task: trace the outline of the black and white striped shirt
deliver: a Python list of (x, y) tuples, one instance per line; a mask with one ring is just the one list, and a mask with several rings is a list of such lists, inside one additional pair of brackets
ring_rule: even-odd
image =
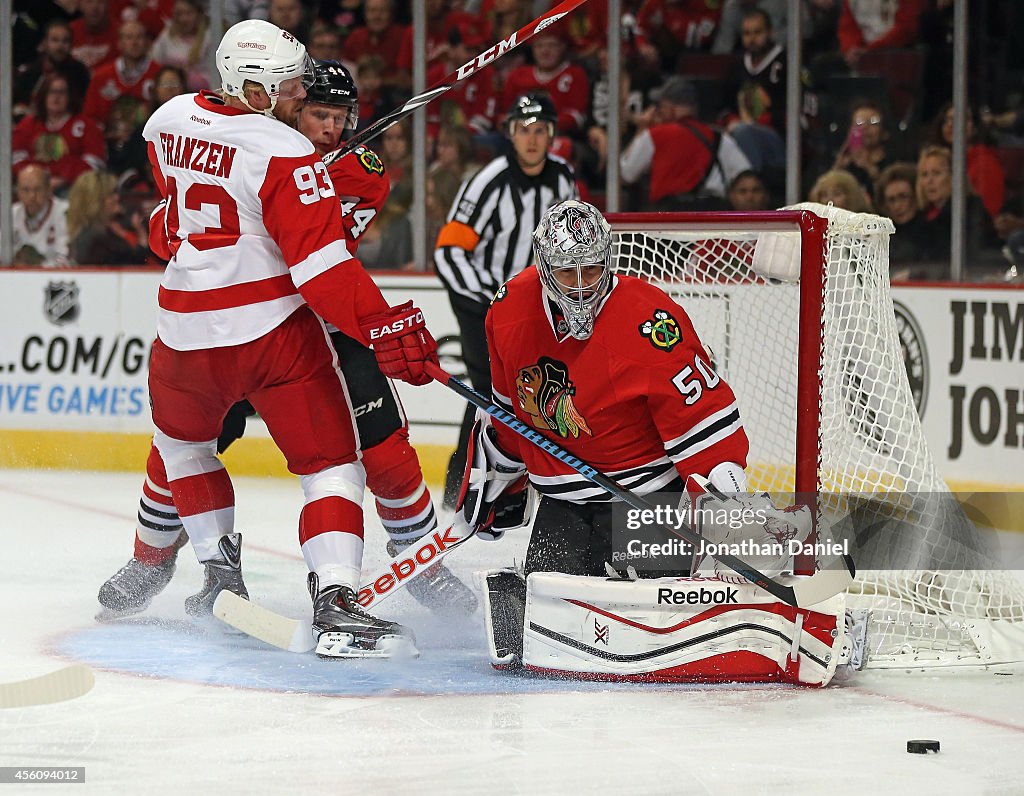
[(532, 263), (532, 235), (544, 211), (555, 202), (579, 197), (572, 167), (562, 159), (549, 154), (544, 170), (535, 177), (525, 175), (512, 156), (500, 156), (489, 163), (461, 187), (438, 238), (434, 259), (439, 277), (450, 290), (480, 303), (489, 304), (499, 287)]

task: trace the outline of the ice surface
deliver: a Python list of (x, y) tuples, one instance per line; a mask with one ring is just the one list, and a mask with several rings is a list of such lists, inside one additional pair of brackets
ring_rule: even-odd
[[(0, 470), (0, 683), (31, 677), (75, 661), (91, 665), (98, 681), (89, 695), (64, 704), (0, 711), (0, 766), (86, 766), (86, 783), (74, 793), (550, 793), (739, 794), (772, 793), (1023, 793), (1024, 777), (1024, 668), (950, 673), (865, 672), (845, 685), (816, 690), (779, 686), (665, 686), (580, 683), (514, 678), (495, 672), (487, 665), (480, 619), (438, 621), (403, 592), (381, 604), (379, 613), (413, 626), (423, 655), (414, 661), (330, 661), (278, 651), (212, 626), (198, 627), (186, 620), (181, 602), (201, 585), (201, 569), (186, 548), (173, 582), (140, 620), (114, 625), (95, 622), (97, 587), (130, 557), (141, 475)], [(247, 585), (254, 599), (297, 618), (310, 610), (295, 527), (302, 496), (297, 482), (274, 479), (235, 479)], [(461, 577), (523, 557), (526, 536), (494, 543), (472, 541), (446, 559)], [(370, 510), (367, 521), (367, 566), (384, 562), (384, 535)], [(910, 738), (935, 738), (943, 744), (939, 755), (908, 755), (904, 744)]]

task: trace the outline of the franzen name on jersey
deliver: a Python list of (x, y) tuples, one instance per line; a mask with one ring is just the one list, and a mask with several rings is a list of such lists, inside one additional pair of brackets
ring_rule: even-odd
[(182, 168), (223, 178), (229, 178), (236, 153), (238, 148), (187, 136), (176, 135), (160, 132), (159, 138), (164, 157), (164, 162), (170, 167)]
[[(726, 460), (745, 466), (748, 444), (732, 389), (715, 371), (684, 310), (663, 292), (639, 279), (617, 275), (597, 317), (592, 338), (582, 342), (571, 337), (557, 307), (545, 298), (536, 269), (531, 267), (499, 289), (487, 317), (487, 335), (492, 347), (492, 387), (495, 401), (572, 453), (639, 494), (651, 493), (692, 472), (707, 475), (714, 466)], [(496, 427), (500, 446), (526, 463), (532, 484), (544, 495), (573, 502), (604, 502), (612, 498), (567, 466), (500, 426)]]

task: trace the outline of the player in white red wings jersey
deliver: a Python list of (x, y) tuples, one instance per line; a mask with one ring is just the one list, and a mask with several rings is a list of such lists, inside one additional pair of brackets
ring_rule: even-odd
[(379, 290), (347, 249), (332, 182), (308, 140), (279, 121), (294, 122), (313, 74), (305, 49), (288, 32), (256, 19), (238, 24), (227, 31), (216, 54), (224, 95), (187, 95), (162, 106), (144, 128), (157, 183), (166, 199), (150, 219), (155, 251), (170, 259), (160, 291), (158, 333), (151, 358), (150, 383), (157, 451), (167, 471), (170, 495), (206, 573), (204, 589), (185, 604), (192, 615), (208, 614), (218, 593), (225, 589), (246, 595), (240, 568), (240, 538), (233, 531), (233, 492), (215, 450), (224, 417), (234, 403), (247, 398), (260, 413), (293, 472), (301, 476), (306, 499), (299, 525), (300, 542), (308, 567), (318, 653), (332, 657), (381, 653), (376, 644), (384, 638), (410, 637), (404, 627), (363, 614), (354, 601), (362, 560), (362, 494), (366, 476), (359, 460), (351, 406), (338, 398), (345, 393), (320, 316), (373, 347), (383, 373), (419, 384), (427, 382), (422, 363), (436, 357), (435, 346), (415, 306), (388, 308)]

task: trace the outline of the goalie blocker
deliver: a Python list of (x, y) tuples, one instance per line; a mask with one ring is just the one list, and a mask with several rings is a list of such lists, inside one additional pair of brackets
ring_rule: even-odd
[(524, 607), (522, 579), (510, 569), (484, 572), (487, 627), (492, 665), (499, 669), (525, 669), (533, 673), (589, 680), (667, 682), (781, 682), (812, 686), (828, 685), (839, 667), (860, 661), (845, 610), (845, 595), (839, 594), (807, 610), (786, 605), (738, 576), (622, 580), (533, 572), (526, 581)]

